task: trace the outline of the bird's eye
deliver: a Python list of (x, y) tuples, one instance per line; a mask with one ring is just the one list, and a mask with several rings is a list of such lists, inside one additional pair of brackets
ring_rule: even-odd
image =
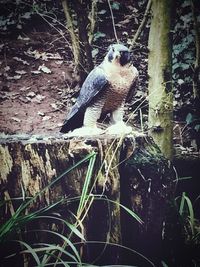
[(113, 46), (112, 49), (113, 53), (115, 50)]

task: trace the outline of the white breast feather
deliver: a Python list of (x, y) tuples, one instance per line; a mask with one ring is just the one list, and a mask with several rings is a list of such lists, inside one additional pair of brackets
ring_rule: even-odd
[(137, 77), (138, 76), (138, 72), (136, 68), (132, 65), (124, 66), (119, 65), (121, 64), (110, 62), (106, 59), (103, 63), (104, 72), (108, 81), (109, 81), (112, 86), (118, 88), (119, 90), (122, 89), (126, 91), (127, 89), (128, 91), (133, 82)]

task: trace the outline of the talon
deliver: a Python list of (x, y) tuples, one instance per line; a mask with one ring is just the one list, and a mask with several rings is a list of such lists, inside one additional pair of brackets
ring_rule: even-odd
[(82, 128), (78, 128), (71, 132), (66, 134), (66, 136), (70, 137), (77, 136), (86, 136), (99, 135), (104, 133), (104, 131), (103, 130), (96, 127), (80, 127)]
[(128, 134), (132, 132), (132, 127), (130, 126), (128, 126), (124, 123), (117, 123), (113, 125), (112, 125), (109, 127), (108, 128), (106, 131), (107, 134), (115, 135), (124, 134)]

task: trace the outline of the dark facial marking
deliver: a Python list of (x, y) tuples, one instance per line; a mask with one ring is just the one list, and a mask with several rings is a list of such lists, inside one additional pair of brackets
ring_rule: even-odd
[(128, 51), (124, 51), (120, 52), (121, 55), (120, 60), (120, 64), (123, 66), (130, 62), (130, 52)]
[(113, 58), (113, 50), (112, 52), (113, 48), (108, 54), (108, 61), (111, 62), (112, 62)]

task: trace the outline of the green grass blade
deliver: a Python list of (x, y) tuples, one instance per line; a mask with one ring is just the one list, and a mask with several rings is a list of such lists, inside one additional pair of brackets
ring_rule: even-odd
[(61, 218), (52, 216), (40, 216), (36, 217), (39, 219), (42, 218), (46, 219), (44, 218), (58, 220), (62, 222), (67, 225), (68, 228), (78, 237), (84, 241), (85, 241), (85, 239), (82, 233), (73, 225)]
[(182, 217), (184, 209), (185, 197), (185, 192), (183, 192), (182, 195), (179, 209), (179, 213)]
[(140, 223), (142, 224), (143, 222), (137, 214), (122, 204), (107, 198), (106, 196), (97, 195), (93, 195), (94, 198), (95, 196), (95, 200), (102, 200), (107, 201), (119, 206), (125, 210), (129, 215), (135, 219)]
[(143, 224), (144, 223), (137, 214), (125, 206), (120, 203), (117, 204), (121, 207), (130, 215), (135, 219), (141, 224)]
[(27, 252), (31, 254), (35, 260), (38, 266), (40, 266), (41, 263), (38, 256), (35, 251), (31, 246), (24, 242), (20, 240), (15, 240), (16, 242), (20, 242), (19, 243), (27, 248)]
[(56, 206), (62, 202), (62, 200), (59, 201), (41, 209), (34, 212), (30, 213), (26, 215), (20, 215), (19, 211), (18, 213), (17, 211), (5, 224), (0, 227), (0, 241), (3, 241), (3, 237), (7, 235), (8, 233), (13, 231), (14, 229), (22, 227), (22, 226), (31, 221), (35, 219), (37, 219), (38, 215), (40, 215), (48, 211)]
[[(121, 248), (132, 253), (137, 255), (150, 264), (150, 265), (147, 266), (151, 266), (156, 267), (152, 261), (145, 256), (139, 252), (133, 249), (123, 245), (114, 243), (107, 242), (101, 241), (87, 241), (86, 244), (106, 244), (112, 247), (116, 247)], [(73, 245), (79, 245), (83, 243), (84, 242), (78, 242)], [(117, 265), (121, 267), (125, 265)], [(116, 265), (112, 265), (113, 267)]]
[[(48, 264), (48, 259), (51, 258), (55, 258), (56, 262), (59, 264), (58, 267), (61, 263), (62, 265), (60, 266), (71, 267), (66, 263), (59, 257), (53, 254), (53, 253), (55, 250), (51, 253), (46, 251), (44, 256), (43, 257), (41, 264), (41, 266), (39, 267), (43, 267), (45, 266), (52, 265), (50, 266), (54, 265), (54, 262), (52, 262)], [(40, 266), (36, 266), (34, 267), (38, 267)]]
[(81, 160), (69, 168), (60, 175), (57, 177), (51, 182), (42, 189), (41, 188), (40, 192), (36, 193), (34, 197), (33, 197), (23, 205), (24, 206), (19, 209), (20, 213), (23, 210), (35, 200), (36, 200), (38, 196), (42, 194), (44, 192), (54, 184), (67, 174), (79, 166), (83, 163), (87, 161), (96, 154), (94, 151), (92, 152)]
[(194, 233), (194, 219), (195, 221), (194, 216), (194, 212), (192, 203), (190, 199), (185, 195), (184, 197), (186, 201), (188, 207), (189, 213), (190, 222), (192, 233), (193, 235)]
[[(70, 267), (70, 265), (62, 260), (62, 259), (55, 255), (51, 253), (46, 253), (44, 257), (44, 264), (42, 261), (42, 266), (40, 267), (49, 266), (47, 265), (51, 266), (55, 264), (53, 262), (48, 264), (48, 262), (47, 264), (48, 260), (49, 256), (51, 259), (52, 257), (55, 258), (55, 259), (58, 264), (58, 266), (61, 266)], [(38, 267), (37, 265), (36, 267)]]
[[(37, 199), (38, 195), (39, 196), (54, 184), (64, 176), (77, 167), (88, 160), (96, 155), (96, 154), (94, 151), (88, 155), (78, 162), (69, 168), (56, 178), (50, 183), (46, 186), (39, 192), (35, 194), (35, 196), (31, 198), (27, 201), (26, 202), (21, 204), (12, 217), (4, 224), (0, 227), (0, 242), (2, 242), (5, 238), (8, 233), (13, 231), (16, 227), (17, 224), (18, 226), (19, 221), (18, 222), (20, 213), (23, 211), (33, 202)], [(36, 216), (32, 214), (33, 215), (28, 215), (27, 219), (29, 218), (30, 221), (31, 217), (32, 216)], [(21, 220), (23, 216), (20, 219)]]
[(163, 261), (161, 261), (163, 267), (168, 267), (168, 265)]
[(61, 234), (60, 233), (49, 230), (36, 230), (39, 232), (45, 232), (50, 233), (59, 237), (65, 241), (69, 246), (71, 248), (75, 255), (77, 260), (78, 260), (79, 263), (81, 263), (81, 259), (79, 254), (75, 246), (74, 245), (68, 238)]
[[(50, 250), (55, 251), (55, 250), (59, 251), (68, 256), (72, 259), (77, 262), (77, 261), (76, 257), (72, 254), (66, 251), (61, 247), (57, 245), (57, 246), (52, 244), (42, 243), (33, 244), (36, 246), (42, 246), (40, 247), (34, 248), (34, 251), (37, 252), (41, 252), (52, 251)], [(46, 263), (45, 262), (45, 260), (40, 263), (42, 264)], [(26, 251), (22, 251), (21, 253), (26, 253)], [(56, 257), (55, 254), (54, 256)]]
[(179, 177), (178, 180), (179, 181), (192, 179), (192, 177), (191, 176), (187, 176), (185, 177)]
[[(92, 197), (95, 199), (93, 200), (98, 200), (107, 201), (112, 203), (116, 205), (118, 205), (122, 208), (130, 215), (131, 215), (131, 217), (135, 218), (138, 222), (142, 224), (143, 222), (137, 214), (128, 208), (126, 207), (122, 204), (107, 198), (105, 195), (92, 194), (91, 196), (87, 196), (87, 198)], [(67, 199), (66, 202), (68, 203), (72, 203), (78, 201), (80, 197), (73, 197), (75, 198)]]
[(81, 196), (78, 209), (77, 214), (79, 215), (82, 211), (85, 205), (85, 202), (88, 198), (88, 193), (89, 185), (91, 180), (94, 167), (94, 166), (96, 159), (96, 154), (93, 154), (93, 155), (90, 159), (88, 167), (86, 176), (85, 181), (83, 187)]

